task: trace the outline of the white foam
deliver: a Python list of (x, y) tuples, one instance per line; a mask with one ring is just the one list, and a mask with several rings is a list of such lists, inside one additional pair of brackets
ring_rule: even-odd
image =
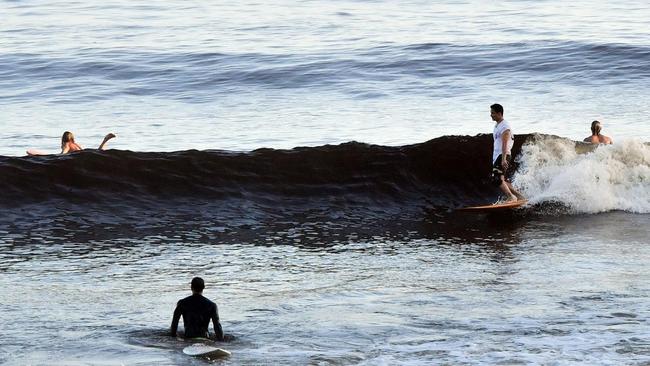
[(593, 150), (585, 153), (577, 153), (575, 141), (552, 136), (537, 136), (534, 140), (524, 145), (519, 159), (520, 166), (513, 182), (533, 204), (550, 201), (558, 201), (568, 205), (575, 213), (595, 213), (616, 210), (621, 210), (637, 213), (650, 213), (650, 147), (638, 139), (620, 140), (611, 145), (600, 145)]

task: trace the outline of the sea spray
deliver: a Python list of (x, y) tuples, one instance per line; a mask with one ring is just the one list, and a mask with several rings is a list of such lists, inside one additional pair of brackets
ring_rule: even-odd
[(531, 203), (560, 202), (569, 207), (573, 213), (593, 213), (620, 210), (637, 213), (650, 213), (650, 146), (637, 139), (619, 140), (613, 145), (588, 145), (560, 137), (536, 135), (523, 146), (519, 160), (520, 166), (514, 182), (529, 199)]

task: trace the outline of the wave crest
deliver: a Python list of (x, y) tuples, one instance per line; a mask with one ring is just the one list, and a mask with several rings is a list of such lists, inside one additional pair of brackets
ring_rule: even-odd
[(520, 167), (515, 182), (530, 199), (530, 203), (560, 202), (569, 207), (574, 213), (594, 213), (619, 210), (637, 213), (650, 213), (650, 146), (639, 140), (634, 139), (617, 141), (614, 145), (604, 145), (596, 146), (557, 137), (537, 135), (523, 146), (520, 158)]

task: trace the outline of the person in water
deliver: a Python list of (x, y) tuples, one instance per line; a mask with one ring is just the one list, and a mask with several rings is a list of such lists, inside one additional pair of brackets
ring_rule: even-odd
[(588, 143), (597, 144), (611, 144), (613, 143), (611, 138), (600, 133), (602, 129), (602, 125), (598, 120), (594, 120), (591, 125), (591, 129), (592, 135), (585, 138), (583, 141)]
[(512, 163), (511, 151), (514, 141), (514, 137), (510, 124), (503, 118), (504, 112), (503, 107), (499, 104), (494, 104), (490, 106), (491, 114), (491, 119), (496, 123), (493, 134), (494, 141), (493, 146), (493, 162), (492, 175), (494, 183), (500, 188), (507, 198), (507, 202), (520, 200), (525, 198), (517, 191), (516, 191), (509, 180), (511, 172)]
[[(65, 131), (62, 137), (61, 148), (61, 154), (66, 154), (70, 152), (79, 151), (83, 150), (83, 148), (75, 142), (74, 135), (71, 133), (73, 132)], [(117, 136), (114, 134), (109, 132), (104, 138), (98, 149), (100, 150), (104, 150), (105, 146), (108, 141)]]
[(173, 318), (171, 326), (171, 336), (177, 336), (178, 321), (182, 315), (185, 330), (184, 334), (185, 338), (209, 338), (209, 334), (208, 329), (210, 320), (212, 320), (215, 334), (214, 338), (219, 341), (224, 341), (224, 334), (219, 319), (217, 305), (202, 295), (203, 290), (205, 287), (204, 280), (199, 277), (194, 277), (191, 282), (192, 295), (178, 301), (176, 308), (173, 314)]

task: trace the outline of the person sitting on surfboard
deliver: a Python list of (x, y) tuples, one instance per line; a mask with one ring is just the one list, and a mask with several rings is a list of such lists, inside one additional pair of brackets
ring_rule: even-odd
[(208, 329), (210, 320), (212, 320), (215, 334), (215, 339), (219, 341), (224, 341), (224, 334), (219, 319), (217, 305), (202, 295), (203, 290), (205, 287), (204, 280), (199, 277), (194, 277), (191, 282), (192, 295), (178, 301), (176, 308), (173, 314), (173, 318), (171, 326), (171, 336), (176, 336), (180, 317), (182, 316), (185, 330), (184, 334), (185, 338), (209, 338), (209, 334)]
[[(74, 135), (70, 131), (65, 131), (62, 137), (61, 148), (62, 149), (61, 154), (66, 154), (70, 152), (79, 151), (83, 150), (83, 148), (75, 142)], [(117, 136), (111, 132), (105, 136), (105, 137), (98, 149), (103, 151), (105, 146), (108, 141)]]
[(596, 120), (594, 120), (591, 125), (592, 135), (585, 138), (583, 141), (588, 143), (597, 144), (611, 144), (613, 143), (611, 138), (607, 136), (601, 134), (602, 126), (600, 122)]
[(494, 141), (493, 148), (493, 165), (492, 174), (494, 182), (502, 191), (506, 196), (508, 202), (515, 201), (525, 198), (519, 192), (514, 189), (508, 178), (511, 172), (508, 168), (511, 168), (511, 151), (514, 141), (514, 136), (510, 124), (503, 117), (504, 112), (503, 107), (499, 104), (494, 104), (490, 106), (492, 120), (496, 122), (493, 134)]

